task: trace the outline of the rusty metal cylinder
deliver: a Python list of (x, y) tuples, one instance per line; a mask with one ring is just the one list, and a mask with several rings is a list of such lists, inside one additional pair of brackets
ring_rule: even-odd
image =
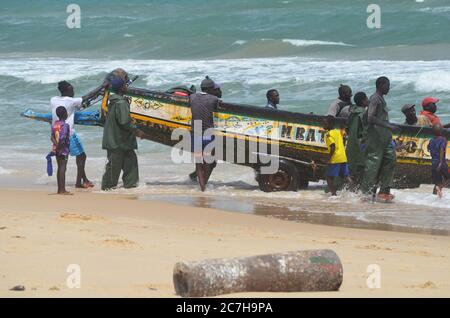
[(175, 265), (173, 273), (174, 286), (177, 294), (184, 297), (200, 297), (242, 292), (304, 292), (327, 291), (337, 291), (343, 282), (343, 269), (340, 259), (333, 250), (309, 250), (307, 251), (298, 251), (230, 259), (210, 259), (193, 262), (180, 262)]

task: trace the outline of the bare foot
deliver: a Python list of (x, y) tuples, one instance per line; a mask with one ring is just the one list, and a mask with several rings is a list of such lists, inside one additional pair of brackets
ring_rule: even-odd
[(76, 185), (75, 187), (77, 188), (86, 189), (94, 187), (94, 186), (95, 185), (90, 182), (85, 182), (87, 183), (83, 183), (82, 185)]
[(377, 196), (377, 201), (383, 203), (388, 203), (392, 202), (393, 198), (393, 195), (381, 193), (380, 192)]
[(436, 190), (438, 198), (441, 199), (443, 197), (443, 193), (441, 188), (437, 187), (436, 186)]
[(59, 192), (56, 194), (63, 195), (72, 195), (74, 194), (68, 191), (61, 191), (63, 192)]

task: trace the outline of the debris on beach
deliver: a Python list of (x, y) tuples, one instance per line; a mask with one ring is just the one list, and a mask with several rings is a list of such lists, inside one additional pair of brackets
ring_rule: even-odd
[(17, 285), (13, 287), (9, 290), (12, 291), (25, 291), (25, 286), (21, 285)]
[(343, 282), (343, 269), (340, 259), (333, 250), (310, 250), (308, 251), (298, 251), (239, 258), (225, 259), (210, 259), (194, 262), (180, 262), (175, 265), (173, 273), (173, 279), (176, 293), (183, 297), (195, 297), (214, 296), (224, 294), (242, 292), (290, 292), (337, 291)]

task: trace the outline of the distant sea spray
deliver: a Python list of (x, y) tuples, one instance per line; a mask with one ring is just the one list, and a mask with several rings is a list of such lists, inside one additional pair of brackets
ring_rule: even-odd
[[(219, 79), (221, 83), (235, 85), (261, 85), (275, 83), (289, 85), (303, 84), (332, 83), (340, 81), (348, 82), (355, 86), (370, 86), (373, 81), (381, 72), (390, 77), (395, 85), (405, 86), (411, 84), (417, 93), (429, 93), (436, 92), (450, 95), (450, 61), (374, 61), (370, 60), (360, 61), (331, 61), (320, 59), (293, 57), (287, 58), (226, 59), (200, 60), (96, 60), (65, 58), (32, 58), (0, 59), (0, 74), (4, 77), (12, 77), (26, 82), (46, 84), (56, 83), (61, 80), (73, 80), (95, 77), (99, 79), (111, 70), (117, 67), (122, 67), (134, 74), (139, 74), (149, 88), (157, 88), (185, 83), (199, 83), (205, 74), (210, 74)], [(275, 78), (272, 74), (274, 69), (277, 73)]]

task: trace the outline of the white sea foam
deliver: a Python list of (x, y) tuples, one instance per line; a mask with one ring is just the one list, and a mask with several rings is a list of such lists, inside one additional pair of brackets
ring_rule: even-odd
[(450, 92), (450, 72), (448, 71), (436, 70), (438, 71), (425, 72), (419, 75), (415, 83), (415, 87), (416, 91), (425, 92), (432, 92), (430, 91), (439, 92)]
[[(394, 85), (413, 85), (415, 90), (419, 92), (438, 91), (450, 91), (450, 61), (331, 61), (307, 58), (285, 58), (224, 59), (191, 61), (186, 60), (102, 60), (42, 58), (0, 59), (0, 73), (4, 76), (12, 76), (26, 81), (46, 84), (55, 83), (61, 80), (73, 80), (81, 77), (96, 76), (108, 72), (117, 67), (121, 67), (134, 74), (140, 74), (150, 87), (166, 86), (175, 83), (195, 83), (201, 81), (205, 73), (215, 78), (219, 78), (222, 84), (245, 80), (244, 84), (253, 85), (288, 82), (292, 85), (307, 83), (328, 83), (342, 81), (359, 83), (363, 82), (370, 83), (382, 73), (392, 79)], [(276, 76), (273, 75), (276, 68)]]
[(438, 13), (443, 13), (450, 12), (450, 6), (444, 6), (442, 7), (433, 7), (435, 8), (428, 7), (420, 9), (419, 11), (426, 12), (430, 12), (435, 14)]
[(9, 175), (14, 173), (16, 171), (11, 169), (6, 169), (0, 166), (0, 175)]
[[(442, 198), (438, 198), (437, 196), (432, 194), (432, 186), (423, 186), (420, 190), (416, 189), (402, 190), (393, 190), (393, 194), (396, 195), (396, 201), (399, 202), (415, 205), (448, 209), (450, 208), (450, 194), (448, 189), (444, 189), (444, 194)], [(450, 215), (450, 209), (449, 212)]]
[(239, 40), (235, 41), (232, 45), (243, 45), (247, 43), (247, 41), (243, 40)]
[(300, 47), (311, 46), (319, 45), (334, 46), (352, 46), (352, 45), (341, 42), (324, 41), (314, 40), (294, 39), (283, 39), (282, 42), (291, 44), (292, 45)]

